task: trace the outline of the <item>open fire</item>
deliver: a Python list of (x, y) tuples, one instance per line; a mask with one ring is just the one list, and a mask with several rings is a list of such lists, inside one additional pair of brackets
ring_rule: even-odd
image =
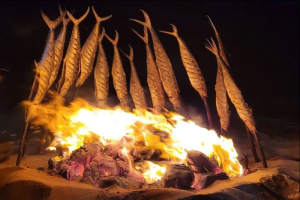
[(32, 119), (32, 126), (43, 126), (53, 134), (54, 138), (48, 149), (58, 151), (60, 155), (49, 160), (49, 167), (69, 180), (79, 180), (103, 187), (109, 183), (116, 183), (125, 188), (130, 183), (131, 187), (139, 188), (146, 184), (153, 184), (184, 189), (191, 188), (199, 189), (204, 188), (209, 179), (221, 179), (241, 176), (244, 172), (243, 168), (237, 159), (238, 155), (234, 147), (232, 140), (219, 135), (213, 130), (208, 130), (197, 125), (192, 121), (186, 121), (183, 116), (176, 113), (167, 111), (162, 114), (156, 114), (145, 109), (126, 111), (118, 107), (100, 109), (81, 99), (76, 99), (68, 107), (64, 106), (64, 99), (57, 96), (53, 101), (47, 104), (34, 105), (29, 101), (25, 103), (33, 114)]

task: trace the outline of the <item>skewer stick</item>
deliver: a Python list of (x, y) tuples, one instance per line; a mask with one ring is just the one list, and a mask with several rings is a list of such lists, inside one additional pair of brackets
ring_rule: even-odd
[(213, 128), (211, 115), (207, 99), (207, 97), (203, 97), (203, 99), (207, 115), (209, 127), (209, 129), (212, 129)]
[(24, 155), (26, 150), (25, 146), (24, 146), (26, 142), (26, 138), (27, 132), (29, 128), (30, 117), (29, 120), (28, 119), (25, 123), (25, 127), (24, 130), (20, 143), (19, 148), (18, 155), (16, 163), (16, 166), (20, 166), (20, 164), (21, 160)]
[(257, 154), (255, 144), (253, 138), (253, 137), (247, 126), (245, 126), (248, 137), (251, 143), (251, 148), (254, 159), (256, 163), (260, 161)]
[(259, 133), (255, 132), (251, 134), (255, 135), (254, 136), (254, 140), (255, 139), (259, 149), (260, 153), (260, 159), (262, 162), (264, 168), (268, 168), (264, 152), (259, 139), (258, 134)]

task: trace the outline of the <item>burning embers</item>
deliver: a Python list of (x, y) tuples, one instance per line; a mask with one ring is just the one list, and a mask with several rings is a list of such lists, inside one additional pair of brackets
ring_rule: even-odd
[(185, 121), (183, 117), (176, 113), (168, 112), (159, 115), (145, 110), (135, 110), (131, 112), (127, 112), (119, 108), (112, 108), (98, 109), (80, 98), (73, 101), (69, 107), (65, 107), (60, 99), (44, 105), (34, 105), (28, 102), (29, 107), (34, 106), (36, 111), (31, 122), (36, 126), (44, 126), (54, 134), (54, 139), (48, 149), (52, 150), (61, 149), (62, 156), (58, 156), (49, 160), (49, 168), (53, 169), (53, 173), (58, 173), (69, 180), (79, 180), (103, 187), (114, 183), (125, 188), (139, 188), (150, 184), (165, 187), (172, 187), (186, 189), (190, 188), (201, 189), (219, 179), (223, 179), (242, 175), (243, 169), (237, 159), (238, 155), (234, 147), (232, 140), (218, 135), (215, 131), (200, 127), (191, 121)]

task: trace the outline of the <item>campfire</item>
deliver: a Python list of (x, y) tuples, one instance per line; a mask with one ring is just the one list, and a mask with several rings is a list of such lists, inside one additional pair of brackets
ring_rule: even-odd
[(214, 181), (243, 175), (243, 168), (237, 159), (238, 155), (231, 139), (219, 135), (213, 130), (208, 130), (197, 125), (192, 121), (186, 121), (184, 117), (174, 112), (167, 111), (161, 114), (155, 114), (148, 110), (144, 109), (127, 112), (118, 107), (100, 109), (81, 99), (75, 99), (68, 108), (63, 105), (63, 99), (57, 100), (51, 103), (37, 106), (27, 101), (27, 107), (35, 110), (31, 125), (47, 127), (54, 135), (54, 139), (47, 149), (59, 152), (59, 156), (54, 157), (49, 160), (50, 173), (59, 174), (70, 181), (78, 180), (102, 187), (112, 184), (116, 184), (125, 188), (139, 188), (148, 186), (165, 187), (172, 187), (184, 189), (202, 189), (213, 183)]
[[(135, 69), (133, 48), (129, 45), (129, 55), (120, 50), (130, 61), (131, 75), (129, 89), (136, 109), (131, 110), (128, 105), (128, 92), (126, 76), (119, 51), (118, 45), (119, 35), (117, 31), (114, 39), (107, 35), (104, 28), (100, 33), (100, 23), (109, 19), (113, 16), (100, 17), (92, 6), (92, 10), (96, 19), (96, 23), (93, 30), (81, 49), (79, 30), (79, 23), (85, 19), (89, 12), (90, 8), (77, 20), (69, 11), (64, 11), (59, 7), (60, 15), (56, 20), (52, 21), (41, 11), (42, 16), (49, 28), (50, 33), (43, 56), (39, 63), (35, 62), (37, 73), (28, 100), (24, 103), (26, 107), (26, 125), (21, 141), (16, 165), (19, 166), (26, 149), (27, 131), (29, 127), (45, 127), (44, 139), (49, 132), (53, 135), (53, 139), (47, 150), (58, 151), (58, 156), (49, 159), (49, 173), (59, 175), (71, 181), (78, 180), (103, 188), (115, 184), (123, 188), (136, 189), (146, 187), (171, 187), (181, 189), (202, 189), (219, 180), (242, 176), (248, 173), (247, 165), (243, 168), (238, 159), (238, 154), (231, 139), (225, 137), (228, 130), (230, 119), (230, 112), (227, 97), (231, 100), (247, 129), (255, 161), (259, 161), (254, 145), (254, 140), (257, 142), (263, 167), (268, 167), (265, 158), (258, 136), (254, 118), (239, 89), (234, 82), (228, 70), (229, 65), (218, 32), (210, 19), (210, 23), (215, 33), (218, 44), (212, 39), (206, 44), (206, 48), (216, 56), (218, 68), (216, 86), (216, 103), (223, 136), (218, 135), (213, 129), (210, 111), (207, 98), (207, 90), (204, 77), (196, 61), (186, 45), (179, 36), (176, 26), (172, 24), (173, 32), (161, 31), (160, 32), (175, 36), (178, 42), (182, 61), (192, 86), (199, 94), (205, 106), (209, 130), (198, 125), (180, 114), (184, 108), (181, 103), (180, 92), (171, 63), (152, 25), (148, 14), (142, 10), (145, 21), (130, 19), (144, 26), (143, 36), (134, 30), (135, 34), (145, 42), (147, 62), (147, 81), (151, 97), (153, 108), (147, 106), (145, 95), (137, 73)], [(77, 97), (67, 107), (64, 103), (64, 97), (73, 83), (77, 88), (76, 97), (79, 88), (93, 71), (93, 64), (98, 50), (94, 74), (95, 97), (96, 101), (95, 105)], [(108, 39), (114, 47), (114, 54), (111, 72), (113, 83), (120, 105), (115, 107), (108, 107), (107, 102), (109, 90), (109, 81), (110, 72), (102, 42), (104, 38)], [(55, 92), (48, 91), (56, 79), (63, 56), (67, 26), (70, 20), (73, 24), (73, 29), (66, 54), (62, 66), (62, 71)], [(169, 102), (173, 105), (175, 112), (166, 110), (164, 91), (167, 95)], [(63, 21), (62, 29), (56, 40), (54, 30)], [(154, 55), (148, 42), (148, 30), (152, 38), (154, 50)], [(47, 92), (52, 95), (52, 99), (46, 103), (42, 101)]]

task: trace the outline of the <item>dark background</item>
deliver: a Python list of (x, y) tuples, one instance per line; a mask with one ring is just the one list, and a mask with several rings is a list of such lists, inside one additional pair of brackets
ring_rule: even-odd
[[(186, 104), (195, 107), (200, 113), (204, 113), (204, 106), (200, 97), (190, 84), (180, 58), (178, 43), (174, 37), (158, 32), (158, 30), (165, 30), (172, 31), (169, 22), (177, 26), (179, 34), (186, 43), (199, 64), (207, 83), (210, 104), (214, 116), (216, 115), (215, 102), (216, 59), (205, 47), (205, 40), (215, 35), (208, 23), (207, 14), (211, 18), (219, 32), (229, 58), (230, 66), (230, 72), (243, 94), (249, 106), (253, 108), (254, 114), (281, 115), (288, 113), (298, 114), (299, 76), (299, 1), (262, 1), (258, 2), (244, 1), (210, 1), (206, 2), (188, 1), (174, 1), (170, 2), (148, 1), (141, 2), (135, 1), (127, 1), (63, 2), (0, 2), (0, 72), (4, 79), (0, 85), (0, 113), (5, 116), (18, 107), (21, 101), (27, 99), (34, 76), (34, 60), (39, 61), (42, 55), (49, 29), (40, 15), (40, 7), (52, 20), (59, 16), (58, 5), (65, 6), (77, 19), (85, 12), (88, 6), (94, 6), (100, 17), (112, 14), (112, 18), (100, 24), (110, 37), (115, 37), (115, 29), (119, 32), (120, 38), (118, 46), (126, 52), (130, 51), (127, 44), (131, 44), (135, 53), (134, 61), (142, 84), (147, 93), (145, 45), (130, 29), (133, 28), (142, 34), (143, 26), (129, 20), (129, 18), (144, 20), (143, 16), (139, 9), (145, 10), (149, 15), (153, 25), (172, 63), (181, 91), (181, 97)], [(79, 25), (82, 46), (95, 24), (95, 19), (90, 9), (89, 16)], [(79, 95), (89, 99), (94, 99), (93, 74), (81, 88)], [(113, 49), (108, 40), (104, 39), (103, 43), (110, 68), (112, 63)], [(129, 61), (122, 55), (123, 66), (128, 77), (130, 72)], [(73, 25), (71, 22), (68, 27), (65, 51), (67, 47)], [(110, 77), (110, 96), (114, 98), (115, 94)], [(71, 87), (67, 97), (74, 95), (75, 87)], [(62, 25), (55, 29), (58, 35)]]

